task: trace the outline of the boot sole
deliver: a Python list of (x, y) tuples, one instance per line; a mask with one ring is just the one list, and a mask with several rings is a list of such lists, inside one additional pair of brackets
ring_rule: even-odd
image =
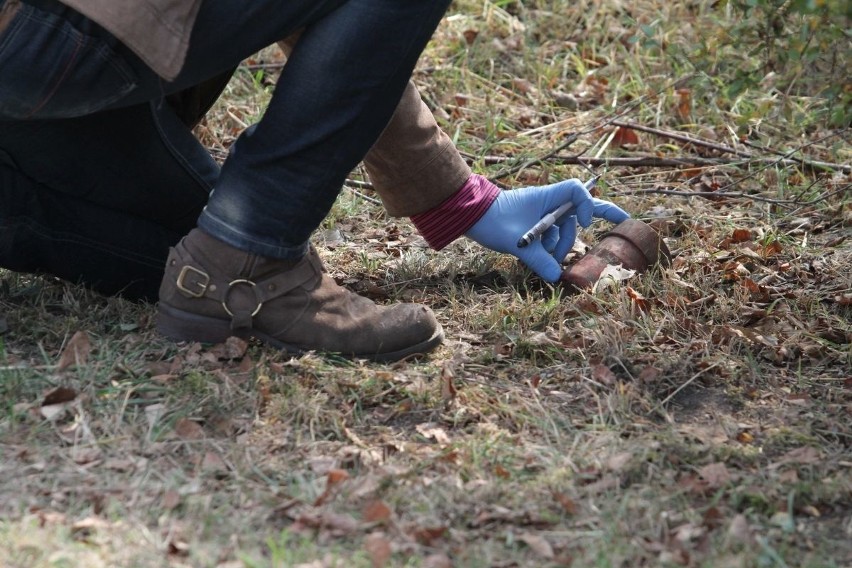
[[(162, 335), (176, 341), (195, 341), (203, 343), (223, 343), (228, 337), (236, 336), (246, 340), (253, 338), (293, 355), (302, 355), (313, 350), (286, 343), (253, 329), (238, 333), (233, 332), (228, 321), (210, 317), (202, 316), (174, 308), (159, 302), (156, 329)], [(444, 338), (442, 327), (439, 324), (433, 335), (426, 340), (406, 348), (390, 352), (370, 353), (335, 353), (344, 357), (363, 359), (378, 362), (393, 362), (415, 355), (426, 354), (441, 344)]]

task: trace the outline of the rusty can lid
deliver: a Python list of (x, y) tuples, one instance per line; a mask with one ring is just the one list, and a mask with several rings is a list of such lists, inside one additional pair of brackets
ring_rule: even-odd
[(671, 254), (665, 242), (655, 230), (644, 222), (634, 219), (628, 219), (614, 227), (606, 236), (612, 235), (620, 237), (630, 242), (640, 250), (646, 258), (649, 266), (659, 263), (664, 266), (669, 266), (671, 259)]

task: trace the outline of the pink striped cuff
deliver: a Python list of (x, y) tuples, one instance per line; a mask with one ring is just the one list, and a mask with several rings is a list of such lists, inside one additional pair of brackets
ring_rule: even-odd
[(472, 174), (459, 190), (439, 205), (423, 213), (417, 214), (410, 217), (418, 231), (433, 249), (440, 250), (462, 235), (478, 221), (491, 205), (500, 193), (500, 189), (486, 178), (476, 174)]

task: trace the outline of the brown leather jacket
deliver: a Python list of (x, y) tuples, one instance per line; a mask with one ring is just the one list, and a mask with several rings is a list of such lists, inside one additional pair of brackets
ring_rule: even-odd
[[(395, 112), (384, 132), (364, 160), (369, 175), (389, 214), (393, 216), (409, 216), (426, 211), (438, 205), (458, 190), (472, 173), (446, 134), (441, 130), (413, 84), (409, 83)], [(183, 67), (192, 29), (202, 0), (60, 0), (104, 27), (131, 49), (156, 72), (166, 80), (174, 79)]]

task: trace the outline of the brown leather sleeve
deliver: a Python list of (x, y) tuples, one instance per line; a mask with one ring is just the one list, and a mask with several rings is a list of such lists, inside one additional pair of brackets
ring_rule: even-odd
[(364, 160), (368, 174), (386, 209), (390, 215), (398, 217), (422, 213), (438, 205), (457, 192), (471, 174), (471, 170), (458, 152), (451, 140), (437, 124), (432, 113), (422, 100), (414, 84), (410, 81), (393, 116), (385, 129)]
[[(409, 82), (395, 111), (384, 131), (363, 160), (371, 180), (388, 213), (396, 217), (409, 216), (425, 212), (437, 206), (459, 190), (471, 174), (471, 170), (459, 153), (450, 139), (437, 124), (432, 113), (422, 100), (414, 84)], [(289, 55), (298, 38), (297, 34), (278, 43), (284, 53)]]

